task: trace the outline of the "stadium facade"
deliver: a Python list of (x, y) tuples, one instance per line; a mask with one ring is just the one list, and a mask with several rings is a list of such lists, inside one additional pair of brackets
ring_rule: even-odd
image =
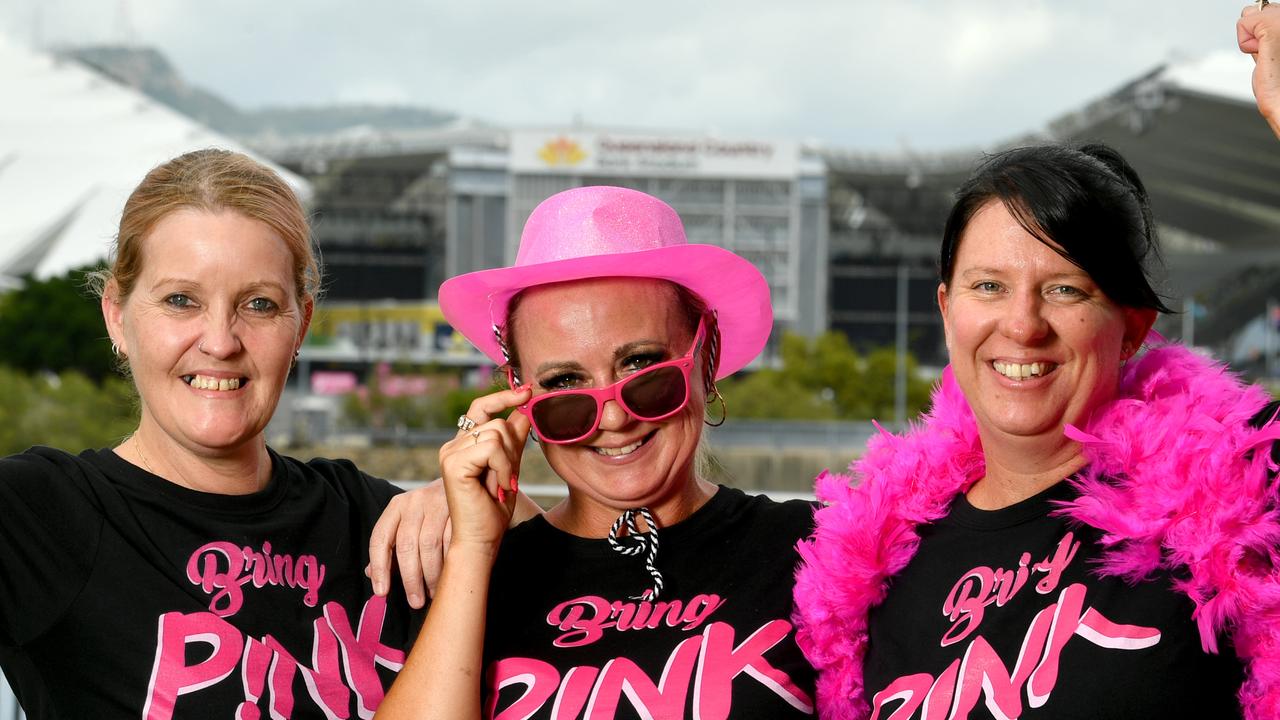
[(559, 191), (583, 185), (610, 184), (642, 190), (666, 200), (681, 214), (690, 241), (723, 245), (755, 263), (770, 284), (776, 321), (775, 338), (790, 330), (810, 337), (829, 328), (827, 270), (829, 226), (826, 163), (794, 141), (729, 139), (686, 133), (567, 128), (497, 130), (467, 127), (339, 140), (332, 138), (265, 149), (276, 160), (310, 180), (314, 189), (315, 235), (330, 281), (303, 360), (328, 371), (380, 361), (469, 365), (483, 360), (447, 326), (434, 303), (437, 286), (447, 276), (514, 262), (522, 224), (540, 201)]
[[(719, 244), (753, 260), (770, 281), (777, 320), (774, 344), (785, 330), (809, 336), (834, 328), (862, 349), (903, 343), (923, 365), (940, 365), (946, 355), (935, 303), (937, 242), (955, 189), (983, 155), (982, 151), (868, 153), (811, 147), (789, 140), (728, 139), (693, 133), (566, 127), (511, 129), (463, 125), (437, 130), (324, 137), (260, 150), (313, 183), (317, 236), (332, 284), (305, 359), (332, 365), (364, 365), (376, 360), (469, 365), (480, 358), (447, 327), (434, 304), (435, 289), (446, 276), (514, 262), (520, 228), (535, 204), (555, 192), (584, 184), (617, 184), (656, 194), (680, 211), (691, 241)], [(1215, 58), (1158, 69), (1055, 121), (1045, 132), (1003, 145), (1047, 140), (1106, 141), (1130, 157), (1150, 188), (1167, 260), (1161, 288), (1186, 313), (1162, 321), (1161, 332), (1212, 347), (1226, 359), (1247, 366), (1260, 352), (1240, 347), (1239, 336), (1280, 294), (1280, 148), (1241, 93), (1222, 90), (1241, 69), (1225, 59)]]
[[(254, 150), (296, 173), (286, 177), (311, 202), (328, 285), (301, 367), (365, 370), (378, 361), (475, 365), (480, 359), (445, 324), (434, 302), (438, 284), (449, 275), (513, 262), (521, 225), (536, 202), (561, 189), (604, 182), (641, 189), (666, 199), (681, 213), (692, 241), (723, 245), (753, 260), (770, 281), (779, 330), (811, 335), (834, 328), (865, 349), (903, 341), (924, 364), (939, 364), (944, 352), (934, 302), (936, 245), (954, 189), (981, 156), (981, 151), (864, 153), (805, 145), (794, 140), (725, 138), (707, 133), (594, 127), (502, 128), (461, 122), (433, 129), (388, 131), (360, 128), (314, 136), (259, 137)], [(1251, 63), (1237, 53), (1227, 53), (1157, 68), (1061, 118), (1030, 139), (1105, 140), (1129, 156), (1149, 186), (1168, 261), (1165, 296), (1186, 311), (1159, 326), (1167, 334), (1207, 345), (1238, 367), (1280, 356), (1273, 309), (1280, 306), (1280, 147), (1254, 110), (1248, 84)], [(40, 277), (97, 260), (108, 244), (123, 195), (148, 166), (189, 147), (236, 144), (86, 66), (0, 46), (5, 62), (0, 81), (8, 96), (29, 98), (0, 143), (0, 218), (0, 289), (28, 271)], [(68, 138), (50, 115), (92, 119), (96, 129)], [(117, 162), (89, 162), (83, 141), (100, 146), (105, 131)], [(51, 176), (66, 192), (49, 194)]]

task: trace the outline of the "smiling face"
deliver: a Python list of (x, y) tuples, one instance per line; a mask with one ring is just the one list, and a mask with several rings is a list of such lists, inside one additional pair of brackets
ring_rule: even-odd
[(311, 300), (299, 301), (293, 279), (293, 260), (285, 243), (268, 225), (232, 211), (210, 212), (183, 208), (159, 220), (143, 240), (141, 273), (127, 298), (116, 298), (117, 288), (109, 287), (102, 304), (110, 336), (126, 356), (141, 399), (142, 415), (139, 432), (157, 441), (174, 443), (203, 457), (230, 454), (258, 439), (275, 410), (294, 355), (301, 342), (311, 315)]
[[(694, 332), (671, 287), (656, 280), (608, 278), (569, 282), (532, 288), (524, 292), (511, 327), (517, 342), (522, 382), (534, 386), (534, 395), (577, 387), (603, 387), (656, 363), (680, 357), (688, 351)], [(695, 491), (693, 465), (700, 436), (705, 398), (699, 369), (691, 374), (690, 400), (684, 410), (660, 422), (642, 422), (630, 416), (614, 401), (606, 402), (598, 431), (581, 442), (567, 445), (542, 445), (548, 462), (569, 487), (571, 512), (588, 524), (609, 523), (623, 510), (647, 505), (661, 516), (661, 507), (682, 503), (685, 495)]]
[(939, 286), (938, 295), (953, 372), (978, 420), (985, 448), (1016, 438), (1040, 437), (1066, 446), (1061, 429), (1065, 423), (1081, 424), (1092, 410), (1116, 395), (1121, 364), (1136, 351), (1154, 321), (1155, 310), (1120, 307), (1103, 294), (1087, 273), (1027, 232), (999, 201), (991, 201), (975, 214), (960, 237), (951, 283)]

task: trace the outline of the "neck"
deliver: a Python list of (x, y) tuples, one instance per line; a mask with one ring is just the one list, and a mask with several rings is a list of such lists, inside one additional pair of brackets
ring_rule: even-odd
[(546, 513), (545, 518), (556, 528), (576, 536), (588, 538), (606, 538), (613, 524), (624, 511), (642, 506), (649, 508), (660, 528), (667, 527), (686, 519), (705, 504), (717, 492), (717, 487), (708, 481), (698, 478), (692, 478), (683, 484), (680, 491), (657, 501), (643, 501), (635, 505), (623, 507), (604, 503), (570, 489), (569, 496)]
[(271, 461), (266, 449), (264, 438), (260, 435), (229, 453), (204, 453), (188, 449), (167, 436), (144, 417), (140, 427), (114, 451), (128, 461), (174, 484), (203, 492), (228, 495), (243, 495), (261, 491), (268, 484), (271, 473)]
[(978, 509), (993, 510), (1004, 508), (1033, 496), (1062, 481), (1082, 468), (1086, 462), (1078, 444), (1064, 439), (1061, 430), (1057, 430), (1046, 435), (1029, 438), (994, 438), (988, 433), (980, 431), (985, 462), (985, 474), (966, 494), (967, 499)]

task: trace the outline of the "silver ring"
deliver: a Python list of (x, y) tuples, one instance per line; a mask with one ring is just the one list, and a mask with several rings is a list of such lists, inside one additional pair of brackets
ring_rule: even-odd
[(457, 428), (464, 432), (469, 432), (476, 426), (476, 422), (464, 414), (464, 415), (459, 416), (457, 423)]
[(1256, 4), (1259, 11), (1263, 10), (1266, 7), (1270, 4), (1269, 0), (1257, 0)]

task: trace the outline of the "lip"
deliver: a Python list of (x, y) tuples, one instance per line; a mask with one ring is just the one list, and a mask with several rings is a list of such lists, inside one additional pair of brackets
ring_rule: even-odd
[[(986, 360), (984, 364), (999, 380), (1016, 387), (1024, 387), (1037, 385), (1052, 379), (1061, 366), (1058, 362), (1043, 358), (1010, 358), (1000, 357)], [(996, 363), (1007, 365), (1030, 365), (1037, 364), (1052, 366), (1048, 371), (1041, 374), (1018, 378), (1010, 377), (996, 369)]]
[[(588, 453), (593, 459), (611, 464), (623, 464), (632, 462), (638, 457), (645, 455), (652, 445), (652, 441), (660, 428), (656, 428), (644, 435), (626, 442), (604, 444), (600, 443), (583, 446), (583, 451)], [(615, 449), (629, 446), (639, 441), (641, 446), (628, 454), (615, 456), (603, 455), (595, 451), (596, 448)]]
[[(212, 398), (228, 398), (237, 397), (243, 393), (251, 383), (250, 377), (239, 373), (228, 371), (198, 370), (180, 374), (178, 378), (191, 391), (203, 397)], [(239, 379), (239, 388), (224, 390), (205, 389), (193, 386), (191, 382), (197, 375), (218, 380), (226, 380)]]

